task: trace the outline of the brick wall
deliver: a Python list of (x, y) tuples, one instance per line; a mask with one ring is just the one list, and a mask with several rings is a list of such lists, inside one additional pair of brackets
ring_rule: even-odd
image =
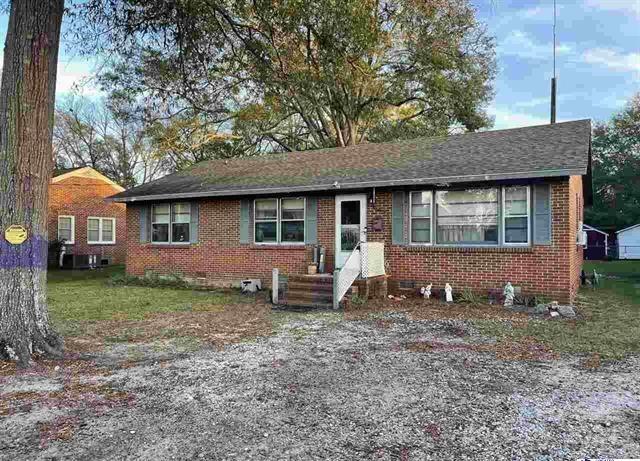
[[(266, 285), (270, 285), (272, 268), (278, 268), (284, 274), (306, 273), (308, 264), (311, 260), (311, 246), (299, 245), (260, 245), (239, 243), (240, 200), (209, 200), (200, 202), (199, 243), (182, 246), (140, 243), (139, 227), (140, 205), (129, 205), (127, 212), (127, 272), (132, 275), (142, 276), (147, 271), (163, 274), (174, 273), (189, 277), (206, 279), (214, 284), (225, 285), (237, 284), (241, 278), (261, 278)], [(333, 249), (333, 198), (320, 198), (318, 205), (318, 241), (328, 249)], [(327, 256), (327, 270), (331, 270), (333, 263), (333, 252)]]
[[(562, 302), (571, 302), (576, 292), (582, 257), (581, 249), (576, 249), (575, 240), (576, 218), (580, 204), (573, 196), (581, 191), (579, 182), (573, 179), (554, 182), (551, 187), (553, 232), (551, 245), (536, 245), (530, 248), (448, 248), (391, 245), (391, 192), (377, 192), (375, 205), (368, 203), (369, 241), (384, 241), (387, 272), (392, 280), (414, 281), (418, 283), (433, 283), (435, 288), (443, 287), (445, 283), (451, 283), (456, 291), (468, 288), (478, 291), (485, 291), (490, 288), (501, 288), (508, 280), (530, 294), (542, 294)], [(310, 247), (298, 246), (239, 244), (240, 201), (236, 200), (207, 200), (200, 203), (200, 243), (183, 247), (143, 244), (139, 240), (139, 205), (129, 205), (127, 212), (127, 272), (138, 277), (149, 271), (166, 274), (173, 272), (230, 285), (245, 277), (259, 277), (269, 286), (272, 268), (278, 268), (284, 274), (305, 273), (311, 258)], [(323, 197), (319, 199), (318, 218), (318, 241), (327, 249), (327, 271), (334, 270), (335, 204), (333, 197)], [(371, 228), (374, 219), (382, 220), (382, 231), (374, 232)]]
[(577, 209), (574, 194), (582, 188), (573, 180), (570, 187), (569, 180), (553, 183), (551, 188), (552, 214), (552, 245), (536, 245), (526, 248), (452, 248), (391, 245), (391, 192), (378, 192), (375, 207), (370, 202), (368, 208), (369, 220), (377, 217), (383, 221), (383, 232), (368, 232), (368, 240), (385, 242), (385, 257), (388, 273), (392, 280), (415, 281), (419, 286), (431, 283), (437, 288), (443, 288), (445, 283), (449, 283), (458, 291), (466, 288), (485, 293), (490, 288), (502, 288), (508, 280), (515, 286), (521, 286), (524, 293), (541, 294), (561, 302), (572, 302), (577, 289), (579, 271), (582, 263), (581, 250), (577, 251), (575, 243), (575, 228), (577, 224), (572, 221)]
[[(102, 256), (112, 256), (114, 263), (124, 263), (126, 247), (126, 205), (105, 201), (105, 198), (117, 194), (120, 190), (98, 179), (72, 176), (49, 185), (49, 209), (48, 226), (49, 240), (57, 240), (58, 232), (58, 215), (75, 216), (75, 243), (68, 248), (75, 254), (98, 254)], [(96, 245), (87, 243), (87, 220), (89, 216), (94, 217), (101, 217), (116, 218), (116, 243), (109, 245)]]

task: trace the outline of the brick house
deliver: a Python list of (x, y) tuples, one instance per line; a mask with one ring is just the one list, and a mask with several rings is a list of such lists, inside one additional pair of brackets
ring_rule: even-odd
[[(579, 243), (584, 204), (591, 202), (591, 125), (589, 119), (550, 125), (375, 144), (206, 162), (113, 196), (114, 201), (127, 203), (127, 273), (134, 275), (178, 273), (203, 283), (235, 284), (245, 277), (259, 278), (270, 287), (272, 268), (300, 283), (312, 260), (316, 244), (326, 249), (326, 273), (340, 267), (340, 277), (347, 273), (364, 276), (352, 268), (372, 260), (374, 244), (390, 287), (418, 287), (431, 283), (435, 290), (450, 282), (455, 292), (467, 288), (486, 294), (488, 290), (502, 288), (508, 280), (528, 294), (539, 294), (563, 302), (573, 302), (578, 286), (584, 251)], [(343, 280), (332, 282), (342, 289)]]
[(55, 171), (49, 186), (49, 216), (48, 227), (49, 241), (65, 239), (67, 255), (75, 255), (74, 259), (67, 258), (70, 266), (79, 267), (86, 265), (85, 255), (97, 255), (100, 263), (116, 264), (125, 262), (126, 242), (126, 205), (105, 200), (108, 197), (123, 191), (122, 187), (90, 167), (66, 170)]

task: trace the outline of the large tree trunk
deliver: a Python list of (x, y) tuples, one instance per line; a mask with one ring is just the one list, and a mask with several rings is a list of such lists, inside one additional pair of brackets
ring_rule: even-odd
[[(47, 226), (48, 187), (52, 168), (52, 139), (57, 61), (64, 0), (12, 0), (5, 47), (0, 96), (0, 354), (18, 359), (22, 366), (28, 365), (32, 352), (42, 352), (55, 355), (61, 355), (62, 342), (50, 328), (46, 300)], [(28, 239), (20, 245), (10, 244), (5, 238), (5, 229), (11, 225), (21, 225), (28, 230)]]

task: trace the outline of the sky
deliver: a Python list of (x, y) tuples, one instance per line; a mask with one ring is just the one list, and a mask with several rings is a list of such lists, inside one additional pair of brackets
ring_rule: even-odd
[[(558, 82), (557, 121), (591, 118), (595, 121), (604, 121), (620, 110), (633, 94), (640, 91), (640, 0), (557, 0), (556, 51), (556, 74)], [(478, 11), (478, 19), (486, 25), (489, 34), (495, 37), (498, 71), (494, 84), (495, 96), (487, 111), (495, 118), (494, 129), (500, 129), (549, 123), (550, 80), (553, 74), (553, 0), (470, 0)], [(79, 56), (62, 43), (58, 70), (57, 99), (72, 91), (81, 91), (85, 96), (96, 97), (101, 94), (90, 79), (97, 61)], [(3, 14), (0, 18), (0, 43), (4, 42), (8, 17)]]

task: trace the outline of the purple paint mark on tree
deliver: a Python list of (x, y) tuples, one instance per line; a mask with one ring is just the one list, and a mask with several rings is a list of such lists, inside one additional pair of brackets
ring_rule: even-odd
[(48, 246), (48, 241), (40, 236), (32, 236), (26, 241), (19, 245), (14, 245), (8, 242), (2, 237), (0, 237), (0, 269), (10, 269), (29, 268), (45, 270), (47, 266)]

